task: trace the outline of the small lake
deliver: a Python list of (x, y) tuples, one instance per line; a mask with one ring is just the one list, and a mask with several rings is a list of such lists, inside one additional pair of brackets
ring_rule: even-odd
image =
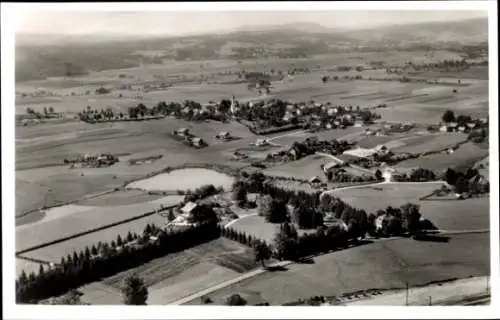
[(138, 188), (148, 191), (153, 190), (160, 191), (185, 190), (190, 189), (192, 190), (200, 187), (203, 185), (212, 184), (216, 187), (222, 186), (225, 190), (229, 190), (234, 180), (231, 176), (210, 169), (198, 168), (190, 168), (186, 169), (182, 169), (174, 170), (168, 173), (159, 174), (150, 178), (139, 180), (131, 183), (126, 186), (128, 188)]

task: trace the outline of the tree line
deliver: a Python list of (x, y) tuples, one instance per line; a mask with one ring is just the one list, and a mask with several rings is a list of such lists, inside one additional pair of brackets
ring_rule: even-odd
[(63, 294), (69, 290), (76, 288), (84, 284), (99, 280), (125, 270), (133, 268), (170, 253), (181, 251), (208, 241), (215, 239), (220, 236), (220, 227), (213, 221), (183, 230), (170, 232), (164, 231), (153, 225), (148, 225), (141, 236), (129, 233), (125, 239), (118, 238), (110, 243), (100, 243), (86, 248), (78, 253), (74, 252), (62, 258), (58, 266), (47, 270), (41, 266), (38, 275), (33, 272), (28, 275), (23, 271), (16, 281), (16, 303), (35, 303), (42, 299)]

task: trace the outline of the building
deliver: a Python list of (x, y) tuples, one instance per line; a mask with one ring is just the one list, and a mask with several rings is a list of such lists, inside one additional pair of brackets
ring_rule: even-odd
[(176, 129), (175, 134), (182, 136), (186, 136), (189, 135), (189, 129), (185, 128), (181, 128), (177, 130)]
[(230, 133), (225, 131), (224, 132), (220, 132), (216, 137), (218, 139), (225, 140), (229, 140), (231, 137)]
[(341, 165), (340, 163), (333, 161), (328, 163), (323, 166), (323, 171), (326, 173), (335, 169), (338, 169)]
[(310, 184), (311, 183), (320, 183), (323, 181), (317, 176), (313, 176), (315, 177), (312, 177), (308, 180)]
[(364, 125), (365, 124), (361, 121), (357, 121), (354, 123), (354, 127), (363, 127)]
[(202, 138), (196, 137), (191, 140), (192, 144), (196, 147), (201, 147), (205, 145), (205, 143)]
[(265, 146), (269, 144), (267, 140), (265, 139), (260, 138), (256, 140), (255, 145), (256, 146)]

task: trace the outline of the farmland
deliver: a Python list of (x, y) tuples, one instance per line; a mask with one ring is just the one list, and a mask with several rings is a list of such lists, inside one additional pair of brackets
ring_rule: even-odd
[(80, 289), (84, 294), (83, 299), (93, 304), (107, 304), (113, 302), (102, 298), (103, 287), (116, 292), (115, 300), (119, 295), (119, 289), (124, 278), (131, 273), (136, 273), (145, 280), (145, 284), (150, 288), (148, 305), (167, 304), (196, 292), (207, 288), (220, 282), (234, 278), (244, 272), (254, 268), (254, 260), (251, 250), (227, 239), (218, 239), (181, 252), (168, 255), (162, 258), (156, 259), (139, 267), (126, 271), (105, 279), (98, 284), (90, 284)]
[[(63, 207), (55, 209), (61, 212), (59, 218), (45, 221), (43, 219), (37, 222), (16, 227), (16, 247), (18, 251), (26, 249), (39, 244), (48, 242), (88, 230), (137, 216), (160, 208), (161, 204), (165, 206), (178, 204), (182, 200), (182, 196), (169, 196), (148, 202), (121, 206), (84, 207), (77, 208), (73, 207), (65, 213), (67, 208)], [(49, 211), (46, 216), (51, 216)]]
[[(425, 284), (432, 281), (455, 278), (462, 278), (489, 274), (489, 233), (483, 234), (450, 235), (449, 243), (419, 242), (408, 239), (382, 241), (332, 253), (314, 258), (314, 264), (295, 264), (288, 266), (286, 271), (264, 273), (212, 293), (209, 297), (217, 304), (224, 304), (225, 299), (231, 294), (238, 293), (247, 300), (249, 304), (266, 301), (272, 305), (277, 305), (318, 295), (331, 296), (339, 296), (346, 293), (375, 288), (384, 289), (404, 288), (407, 282), (412, 286)], [(194, 305), (202, 303), (199, 299), (187, 303)]]
[(460, 146), (457, 150), (450, 154), (444, 152), (423, 156), (419, 158), (406, 160), (397, 164), (396, 168), (400, 169), (418, 167), (432, 170), (436, 172), (442, 172), (448, 168), (456, 168), (458, 169), (470, 167), (476, 162), (482, 159), (488, 155), (488, 150), (480, 147), (475, 144), (469, 142)]
[[(443, 112), (453, 110), (456, 114), (485, 118), (489, 115), (487, 68), (471, 64), (468, 69), (458, 71), (467, 54), (436, 45), (434, 49), (331, 49), (339, 42), (335, 35), (323, 41), (328, 54), (317, 53), (312, 41), (303, 58), (280, 58), (281, 53), (297, 48), (296, 57), (301, 57), (305, 39), (271, 44), (258, 37), (248, 42), (243, 39), (227, 43), (220, 48), (239, 57), (228, 59), (216, 50), (207, 60), (175, 54), (197, 43), (209, 51), (217, 45), (197, 37), (192, 42), (157, 40), (162, 42), (126, 43), (116, 51), (107, 44), (52, 50), (65, 58), (82, 59), (77, 63), (87, 72), (62, 74), (59, 66), (38, 66), (40, 77), (30, 77), (28, 60), (20, 66), (21, 77), (16, 80), (16, 272), (38, 272), (36, 261), (62, 264), (71, 260), (75, 266), (68, 269), (82, 271), (85, 261), (96, 260), (89, 268), (100, 279), (97, 283), (78, 282), (83, 300), (92, 304), (122, 304), (120, 289), (124, 279), (135, 273), (149, 287), (148, 305), (165, 305), (257, 270), (256, 252), (263, 247), (251, 248), (247, 234), (272, 244), (280, 225), (267, 222), (261, 211), (258, 192), (285, 198), (298, 209), (293, 215), (311, 215), (312, 225), (325, 227), (324, 239), (316, 229), (298, 230), (299, 235), (317, 231), (317, 237), (302, 238), (294, 249), (302, 254), (323, 252), (307, 248), (328, 238), (327, 247), (336, 250), (347, 242), (356, 244), (358, 237), (373, 236), (366, 244), (315, 256), (313, 263), (291, 263), (280, 271), (261, 270), (251, 277), (208, 294), (215, 304), (224, 304), (228, 294), (240, 293), (249, 304), (265, 301), (275, 305), (316, 295), (337, 295), (367, 288), (400, 289), (408, 282), (411, 286), (456, 277), (489, 275), (489, 194), (455, 201), (455, 192), (462, 194), (454, 182), (447, 197), (421, 199), (442, 187), (444, 182), (390, 182), (386, 175), (391, 168), (404, 173), (418, 167), (440, 174), (446, 168), (464, 169), (486, 159), (489, 153), (488, 144), (467, 142), (467, 133), (431, 131), (428, 126), (444, 122)], [(393, 233), (373, 230), (365, 218), (378, 210), (410, 203), (418, 204), (422, 218), (428, 219), (446, 234), (443, 242), (396, 238), (404, 233), (413, 234), (410, 224)], [(387, 147), (365, 157), (369, 161), (348, 164), (329, 169), (330, 182), (320, 166), (333, 161), (336, 155), (345, 160), (359, 159), (357, 155), (340, 154), (349, 148)], [(130, 232), (144, 235), (115, 249), (105, 246), (61, 262), (61, 256), (76, 254), (98, 242), (108, 243)], [(166, 223), (199, 223), (214, 229), (214, 237), (204, 238), (212, 229), (194, 229), (195, 233), (170, 232)], [(327, 208), (310, 195), (322, 190), (353, 206), (342, 208), (340, 201)], [(337, 230), (328, 223), (318, 222), (319, 215), (342, 214), (346, 230)], [(194, 190), (210, 184), (230, 191), (205, 199)], [(207, 212), (219, 215), (219, 226), (225, 225), (232, 229), (216, 229), (216, 219), (211, 215), (209, 224), (197, 220)], [(261, 41), (263, 50), (280, 49), (266, 58), (250, 52)], [(183, 205), (172, 217), (155, 211), (164, 207)], [(390, 157), (403, 153), (420, 154), (422, 156), (398, 162)], [(412, 74), (406, 70), (414, 64), (437, 64)], [(305, 139), (348, 141), (350, 144), (333, 142), (325, 147)], [(122, 261), (137, 261), (134, 268), (124, 271)], [(461, 145), (451, 153), (428, 153)], [(143, 231), (151, 222), (164, 230)], [(405, 70), (398, 75), (390, 70), (392, 65)], [(480, 171), (489, 180), (487, 162)], [(278, 202), (269, 204), (268, 220)], [(324, 184), (304, 181), (317, 176)], [(242, 45), (250, 54), (232, 49)], [(457, 60), (455, 70), (446, 59)], [(202, 149), (193, 138), (202, 138)], [(188, 304), (202, 304), (200, 297)], [(273, 252), (273, 259), (281, 254), (281, 249)]]

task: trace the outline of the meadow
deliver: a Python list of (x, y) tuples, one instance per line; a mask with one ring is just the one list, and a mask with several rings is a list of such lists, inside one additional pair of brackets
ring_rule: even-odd
[[(95, 228), (138, 216), (145, 213), (160, 209), (161, 205), (168, 206), (175, 205), (181, 202), (183, 198), (182, 196), (168, 196), (159, 199), (147, 202), (118, 206), (106, 206), (82, 208), (75, 210), (75, 206), (71, 206), (71, 211), (60, 213), (58, 218), (54, 219), (42, 219), (36, 222), (16, 227), (16, 251), (26, 250), (31, 247), (66, 237)], [(57, 211), (64, 211), (65, 207), (59, 207)], [(50, 216), (50, 211), (45, 214)]]
[(236, 277), (241, 274), (254, 268), (255, 264), (252, 250), (228, 239), (221, 238), (177, 253), (170, 254), (164, 257), (156, 259), (138, 267), (115, 275), (102, 280), (101, 282), (87, 285), (78, 289), (84, 294), (81, 299), (94, 304), (109, 304), (119, 297), (119, 289), (124, 278), (130, 274), (135, 273), (144, 279), (146, 285), (149, 289), (148, 305), (164, 305), (175, 301), (189, 295), (208, 288), (219, 283)]
[[(216, 304), (223, 305), (226, 298), (232, 294), (238, 293), (250, 304), (266, 301), (273, 306), (321, 295), (326, 296), (340, 296), (347, 293), (370, 289), (404, 289), (407, 283), (411, 286), (423, 285), (433, 281), (455, 278), (463, 278), (471, 276), (482, 276), (490, 273), (489, 253), (489, 233), (483, 234), (473, 234), (451, 235), (447, 243), (417, 241), (410, 239), (387, 240), (339, 251), (316, 257), (313, 264), (293, 264), (286, 267), (287, 270), (264, 273), (216, 291), (208, 295)], [(199, 298), (186, 303), (192, 305), (202, 304)]]

